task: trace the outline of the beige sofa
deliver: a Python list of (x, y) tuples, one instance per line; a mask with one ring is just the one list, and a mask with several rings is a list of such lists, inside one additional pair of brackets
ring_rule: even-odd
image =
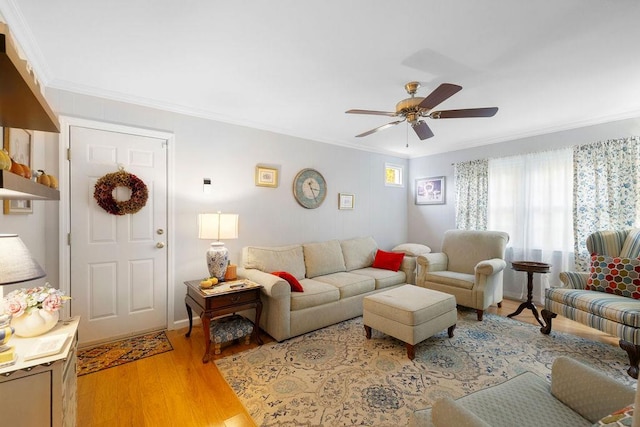
[[(415, 276), (416, 260), (414, 253), (431, 251), (427, 246), (407, 244), (394, 248), (398, 252), (404, 252), (405, 256), (398, 271), (372, 267), (378, 247), (372, 236), (345, 240), (331, 240), (323, 242), (300, 244), (278, 247), (259, 247), (251, 246), (243, 248), (242, 262), (238, 269), (238, 277), (248, 279), (263, 285), (262, 296), (263, 308), (259, 326), (276, 340), (280, 341), (362, 315), (363, 311), (363, 298), (368, 295), (406, 283), (410, 283)], [(270, 273), (284, 270), (294, 276), (303, 287), (304, 292), (292, 292), (288, 281)]]

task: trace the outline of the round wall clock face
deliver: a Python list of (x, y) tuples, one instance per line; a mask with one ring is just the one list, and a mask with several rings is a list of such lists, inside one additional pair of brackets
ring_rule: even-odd
[(293, 180), (293, 194), (298, 203), (305, 208), (312, 209), (319, 207), (325, 199), (327, 191), (325, 178), (318, 172), (314, 169), (307, 168), (300, 171)]

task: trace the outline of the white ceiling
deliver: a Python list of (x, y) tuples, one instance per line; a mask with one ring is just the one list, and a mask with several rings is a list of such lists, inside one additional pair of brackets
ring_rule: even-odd
[[(299, 0), (180, 0), (0, 0), (0, 10), (45, 86), (126, 101), (320, 141), (412, 158), (640, 115), (640, 3), (636, 0), (462, 0), (455, 1), (325, 0), (311, 2)], [(396, 119), (382, 116), (349, 115), (344, 112), (352, 108), (393, 111), (397, 101), (407, 97), (403, 84), (415, 80), (423, 84), (417, 95), (425, 96), (441, 82), (459, 83), (464, 89), (438, 106), (437, 110), (497, 106), (500, 110), (494, 118), (427, 120), (436, 137), (421, 141), (404, 123), (361, 139), (353, 136)]]

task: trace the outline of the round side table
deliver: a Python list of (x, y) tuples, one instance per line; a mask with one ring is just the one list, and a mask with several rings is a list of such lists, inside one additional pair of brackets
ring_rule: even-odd
[(527, 300), (521, 304), (515, 312), (506, 316), (511, 318), (518, 315), (526, 308), (530, 309), (538, 322), (544, 328), (544, 324), (540, 319), (535, 305), (532, 301), (533, 285), (533, 273), (548, 273), (551, 265), (545, 263), (526, 261), (514, 261), (512, 264), (512, 269), (518, 271), (523, 271), (527, 273)]

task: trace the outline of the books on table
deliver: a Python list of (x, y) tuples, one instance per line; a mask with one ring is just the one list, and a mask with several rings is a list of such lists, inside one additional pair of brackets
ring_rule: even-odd
[(54, 334), (41, 337), (33, 338), (33, 342), (24, 353), (24, 360), (29, 360), (54, 355), (61, 352), (67, 342), (72, 337), (68, 334)]

